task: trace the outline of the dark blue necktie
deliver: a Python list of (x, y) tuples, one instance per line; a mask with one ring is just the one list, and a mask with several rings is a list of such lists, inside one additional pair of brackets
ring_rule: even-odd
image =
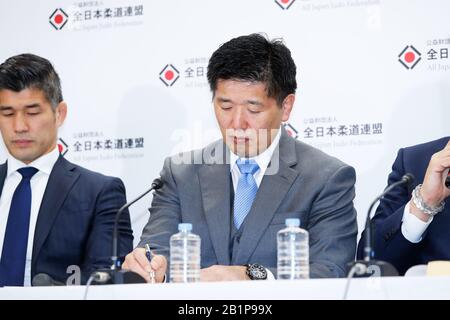
[(17, 170), (22, 175), (22, 179), (15, 191), (12, 198), (5, 234), (0, 264), (0, 284), (4, 286), (24, 286), (24, 278), (26, 257), (30, 218), (31, 204), (32, 192), (31, 194), (30, 179), (38, 170), (32, 167), (28, 167)]

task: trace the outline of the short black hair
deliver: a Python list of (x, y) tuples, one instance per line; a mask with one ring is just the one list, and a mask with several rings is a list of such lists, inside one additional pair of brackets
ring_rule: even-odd
[(0, 64), (0, 90), (6, 89), (19, 92), (25, 89), (38, 89), (43, 91), (46, 98), (54, 110), (63, 99), (60, 81), (59, 77), (52, 65), (48, 60), (36, 55), (27, 53), (14, 56), (7, 59), (4, 63)]
[(296, 78), (296, 66), (291, 56), (291, 52), (285, 45), (281, 39), (270, 40), (265, 36), (261, 34), (251, 34), (234, 38), (220, 46), (212, 55), (209, 61), (208, 67), (207, 76), (211, 91), (214, 93), (217, 87), (218, 80), (238, 80), (265, 83), (267, 87), (267, 93), (269, 97), (275, 98), (280, 107), (287, 95), (295, 93), (297, 87)]

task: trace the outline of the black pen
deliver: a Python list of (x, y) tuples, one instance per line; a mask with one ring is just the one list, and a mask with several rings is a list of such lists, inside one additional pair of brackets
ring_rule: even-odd
[[(146, 257), (150, 263), (153, 257), (152, 252), (151, 252), (149, 244), (146, 244), (145, 247), (146, 253)], [(149, 274), (150, 278), (150, 283), (155, 283), (155, 273), (152, 268)]]

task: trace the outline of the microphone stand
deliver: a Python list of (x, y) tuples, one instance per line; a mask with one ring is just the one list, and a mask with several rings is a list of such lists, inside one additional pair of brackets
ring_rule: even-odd
[(380, 276), (398, 276), (399, 274), (395, 267), (391, 264), (385, 261), (377, 260), (373, 260), (374, 256), (372, 228), (371, 213), (374, 206), (380, 200), (392, 190), (398, 186), (405, 184), (409, 184), (414, 181), (414, 177), (410, 174), (405, 174), (400, 181), (393, 183), (384, 190), (371, 204), (367, 213), (365, 228), (365, 238), (364, 255), (363, 260), (358, 260), (349, 264), (349, 271), (356, 267), (357, 272), (356, 273), (357, 276), (368, 277), (373, 275)]
[(124, 283), (146, 283), (145, 279), (136, 273), (126, 270), (121, 269), (120, 261), (118, 258), (118, 242), (119, 234), (118, 229), (120, 218), (123, 212), (132, 205), (138, 201), (150, 192), (150, 191), (160, 189), (163, 185), (162, 179), (156, 178), (152, 183), (151, 188), (147, 190), (131, 202), (127, 203), (120, 208), (117, 213), (115, 219), (113, 232), (112, 249), (112, 257), (111, 255), (112, 264), (109, 270), (100, 270), (94, 273), (94, 281), (101, 283), (123, 284)]

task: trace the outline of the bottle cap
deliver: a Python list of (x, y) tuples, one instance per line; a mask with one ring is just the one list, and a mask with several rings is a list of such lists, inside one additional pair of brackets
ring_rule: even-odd
[(192, 230), (192, 224), (190, 223), (180, 223), (178, 226), (178, 230), (181, 231), (187, 232)]
[(296, 218), (289, 218), (285, 220), (285, 223), (287, 227), (299, 227), (300, 225), (300, 219)]

